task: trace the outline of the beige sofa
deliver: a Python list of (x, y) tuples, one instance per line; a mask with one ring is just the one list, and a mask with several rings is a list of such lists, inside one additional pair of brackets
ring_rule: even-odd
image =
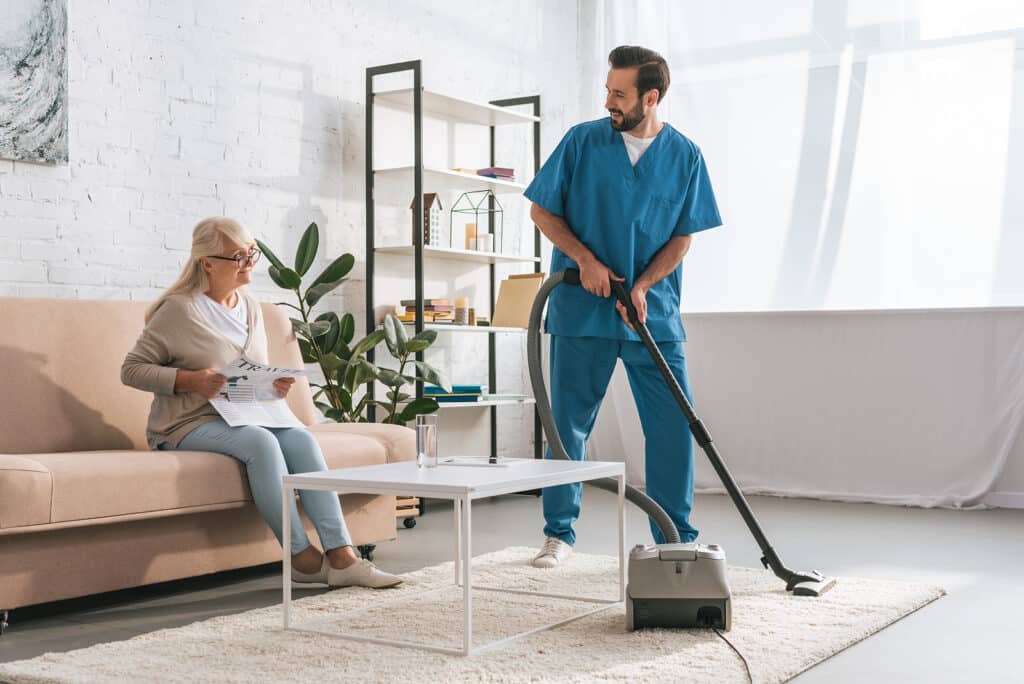
[[(142, 329), (145, 302), (0, 298), (0, 574), (0, 611), (40, 603), (272, 562), (281, 558), (281, 548), (252, 503), (243, 465), (228, 456), (203, 452), (154, 452), (147, 449), (144, 433), (151, 395), (121, 385), (120, 365)], [(377, 424), (317, 424), (308, 383), (300, 378), (288, 398), (292, 409), (318, 438), (330, 468), (408, 460), (414, 457), (414, 432), (405, 427)], [(355, 544), (364, 545), (396, 537), (394, 496), (345, 495), (341, 501)], [(287, 316), (279, 306), (263, 305), (271, 363), (295, 368), (302, 362)]]

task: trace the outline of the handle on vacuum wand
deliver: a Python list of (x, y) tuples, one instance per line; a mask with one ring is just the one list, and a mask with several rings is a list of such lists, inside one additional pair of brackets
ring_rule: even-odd
[[(768, 541), (748, 503), (719, 454), (706, 427), (697, 415), (652, 337), (646, 325), (639, 321), (638, 313), (623, 282), (611, 281), (612, 294), (625, 307), (629, 321), (653, 359), (676, 401), (686, 418), (696, 441), (703, 449), (764, 555), (761, 559), (762, 564), (787, 583), (787, 590), (791, 590), (800, 582), (819, 582), (823, 577), (815, 571), (796, 572), (786, 567)], [(580, 285), (580, 277), (578, 269), (566, 269), (563, 283)]]

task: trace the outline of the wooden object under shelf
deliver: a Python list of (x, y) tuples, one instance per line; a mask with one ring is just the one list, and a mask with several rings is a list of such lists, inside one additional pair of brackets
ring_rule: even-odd
[(396, 519), (401, 519), (414, 518), (420, 516), (420, 500), (418, 497), (404, 496), (396, 496)]

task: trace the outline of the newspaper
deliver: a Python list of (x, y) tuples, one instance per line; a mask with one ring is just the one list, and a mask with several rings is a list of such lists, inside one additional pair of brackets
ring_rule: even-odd
[(219, 394), (209, 401), (229, 426), (256, 425), (277, 428), (305, 426), (292, 412), (285, 399), (278, 396), (273, 384), (278, 378), (305, 376), (305, 370), (271, 367), (255, 363), (243, 356), (218, 371), (228, 379)]

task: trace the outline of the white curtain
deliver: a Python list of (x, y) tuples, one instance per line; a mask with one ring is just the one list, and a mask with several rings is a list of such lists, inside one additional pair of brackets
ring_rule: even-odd
[[(608, 51), (619, 44), (643, 44), (667, 56), (673, 81), (659, 114), (703, 148), (726, 226), (697, 236), (685, 263), (683, 304), (694, 393), (729, 433), (769, 419), (750, 403), (731, 401), (728, 413), (715, 403), (721, 384), (737, 389), (722, 371), (756, 362), (779, 370), (777, 393), (813, 381), (802, 358), (778, 357), (781, 349), (755, 338), (740, 354), (714, 333), (721, 323), (685, 314), (819, 311), (825, 342), (843, 342), (829, 336), (829, 310), (965, 309), (1024, 305), (1024, 101), (1024, 3), (993, 0), (965, 3), (953, 1), (809, 0), (772, 3), (732, 0), (717, 2), (579, 1), (580, 111), (584, 120), (601, 116)], [(895, 336), (891, 356), (863, 360), (863, 350), (846, 344), (822, 356), (865, 372), (882, 398), (899, 397), (898, 406), (882, 401), (859, 419), (893, 428), (872, 453), (894, 457), (885, 447), (899, 445), (899, 463), (946, 479), (923, 478), (920, 488), (886, 479), (886, 468), (874, 470), (875, 478), (832, 482), (830, 473), (850, 473), (838, 464), (813, 460), (829, 443), (781, 441), (801, 425), (779, 423), (778, 441), (766, 440), (754, 453), (801, 465), (775, 470), (775, 480), (745, 462), (736, 474), (749, 488), (782, 494), (948, 506), (1019, 505), (1024, 479), (1009, 472), (1019, 468), (1019, 398), (1006, 383), (1020, 363), (1022, 348), (1010, 342), (989, 346), (990, 339), (934, 345), (949, 354), (936, 369), (972, 384), (969, 409), (991, 409), (990, 421), (971, 413), (984, 438), (963, 443), (945, 430), (959, 416), (950, 405), (932, 406), (937, 388), (924, 384), (894, 385), (887, 371), (920, 359)], [(637, 453), (639, 422), (621, 367), (616, 374), (591, 441), (591, 455), (602, 459)], [(816, 436), (848, 434), (851, 416), (828, 411), (815, 417)], [(888, 423), (899, 407), (919, 404), (936, 408), (905, 429)], [(865, 335), (916, 334), (886, 313)], [(814, 387), (815, 401), (843, 406), (843, 384)], [(1004, 374), (975, 373), (977, 352)], [(854, 458), (847, 440), (824, 451)], [(642, 483), (642, 468), (634, 455), (629, 478)], [(802, 349), (802, 338), (777, 337)], [(1009, 490), (1000, 492), (1000, 477), (1010, 477)], [(929, 349), (927, 338), (908, 338)], [(715, 483), (699, 476), (698, 485), (710, 487)]]

